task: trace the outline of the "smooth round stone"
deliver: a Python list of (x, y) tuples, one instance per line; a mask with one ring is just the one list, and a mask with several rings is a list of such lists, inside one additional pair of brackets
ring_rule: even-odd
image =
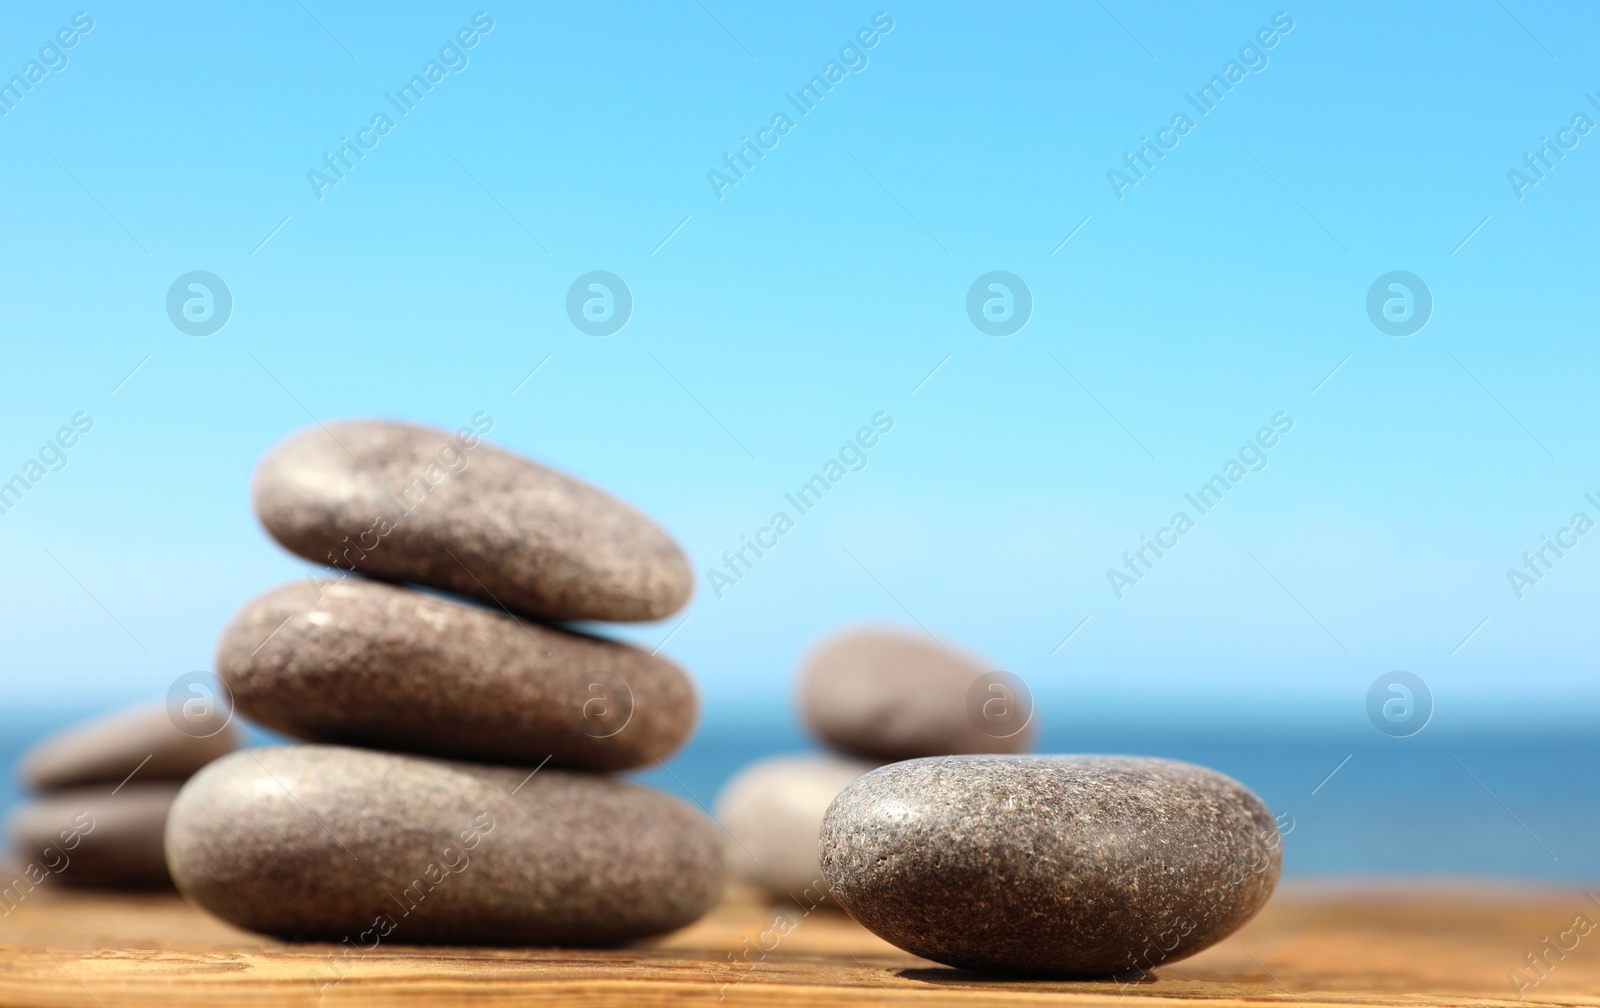
[[(817, 738), (846, 752), (881, 761), (950, 754), (1026, 752), (1036, 732), (1026, 694), (1017, 679), (953, 648), (949, 655), (924, 636), (885, 629), (860, 629), (842, 632), (825, 640), (804, 662), (799, 678), (798, 697), (803, 722)], [(986, 714), (1005, 712), (1008, 717), (993, 721)]]
[(612, 777), (459, 763), (339, 747), (305, 745), (244, 750), (213, 763), (186, 783), (175, 804), (167, 828), (168, 865), (181, 891), (199, 906), (242, 928), (291, 939), (346, 941), (369, 951), (379, 943), (607, 945), (682, 927), (704, 914), (721, 897), (725, 868), (720, 842), (711, 824), (694, 808), (668, 795)]
[(315, 426), (291, 436), (265, 454), (251, 488), (255, 509), (267, 531), (287, 549), (308, 559), (368, 575), (445, 589), (537, 617), (560, 620), (655, 620), (681, 609), (693, 591), (693, 574), (679, 545), (648, 517), (599, 488), (482, 441), (472, 428), (457, 432), (383, 420), (353, 420)]
[(839, 791), (877, 764), (830, 754), (775, 757), (745, 767), (726, 784), (716, 800), (716, 815), (730, 835), (724, 846), (734, 875), (775, 895), (783, 895), (796, 900), (809, 891), (814, 897), (826, 891), (818, 859), (818, 837), (824, 814)]
[(174, 722), (165, 704), (157, 703), (122, 710), (69, 728), (39, 742), (23, 755), (18, 773), (24, 785), (34, 789), (53, 789), (96, 783), (118, 784), (136, 772), (138, 781), (183, 780), (206, 764), (238, 747), (238, 733), (227, 723), (227, 712), (215, 709), (187, 719), (182, 730)]
[(217, 674), (232, 692), (235, 709), (260, 723), (301, 739), (532, 767), (549, 757), (551, 766), (614, 771), (663, 760), (687, 740), (698, 716), (694, 685), (676, 664), (628, 645), (521, 621), (486, 608), (403, 587), (353, 577), (331, 585), (292, 582), (247, 602), (224, 630), (217, 649)]
[(51, 878), (82, 885), (110, 887), (153, 887), (170, 885), (163, 852), (164, 826), (180, 785), (174, 782), (129, 783), (113, 794), (109, 788), (94, 786), (57, 791), (31, 800), (12, 813), (8, 826), (12, 854), (25, 865), (27, 881), (36, 885)]
[(1281, 871), (1281, 844), (1273, 817), (1259, 798), (1233, 779), (1199, 766), (1157, 759), (1080, 756), (961, 756), (912, 760), (875, 769), (844, 789), (827, 812), (821, 832), (821, 869), (837, 900), (851, 916), (891, 943), (930, 960), (965, 969), (1071, 977), (1139, 976), (1200, 951), (1238, 929), (1267, 902)]

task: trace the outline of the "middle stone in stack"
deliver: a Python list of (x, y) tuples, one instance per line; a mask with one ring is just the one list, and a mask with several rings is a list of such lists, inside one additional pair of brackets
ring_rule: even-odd
[(688, 601), (693, 577), (678, 546), (648, 518), (601, 490), (480, 441), (487, 427), (449, 432), (384, 421), (359, 421), (306, 430), (270, 451), (255, 477), (254, 504), (267, 530), (289, 550), (352, 572), (472, 595), (485, 605), (359, 576), (282, 586), (246, 604), (223, 633), (217, 667), (240, 713), (292, 736), (326, 745), (244, 751), (210, 766), (179, 794), (166, 834), (169, 865), (180, 888), (200, 905), (243, 927), (289, 937), (368, 939), (375, 933), (403, 942), (611, 942), (672, 929), (703, 915), (721, 893), (723, 865), (719, 840), (704, 817), (682, 802), (638, 785), (568, 770), (619, 771), (663, 760), (686, 741), (697, 717), (694, 687), (678, 665), (625, 644), (522, 618), (639, 620), (667, 617)]

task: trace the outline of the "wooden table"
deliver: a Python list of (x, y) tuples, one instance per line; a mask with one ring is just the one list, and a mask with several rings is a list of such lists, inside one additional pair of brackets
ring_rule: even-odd
[[(838, 912), (821, 907), (807, 913), (736, 891), (705, 920), (667, 937), (623, 950), (431, 948), (382, 945), (371, 952), (334, 945), (291, 945), (235, 930), (167, 895), (114, 895), (41, 887), (0, 921), (0, 1006), (179, 1007), (193, 1005), (480, 1005), (498, 1008), (539, 1005), (837, 1005), (932, 1006), (1061, 1004), (1142, 1006), (1177, 999), (1220, 1005), (1508, 1005), (1520, 1003), (1512, 971), (1537, 981), (1524, 959), (1549, 937), (1577, 946), (1552, 961), (1543, 979), (1524, 988), (1522, 1003), (1600, 1006), (1600, 927), (1587, 938), (1569, 930), (1580, 912), (1600, 926), (1600, 905), (1576, 891), (1437, 883), (1404, 887), (1286, 885), (1258, 918), (1229, 941), (1140, 982), (1000, 982), (938, 966), (888, 946)], [(772, 927), (780, 912), (793, 923)]]

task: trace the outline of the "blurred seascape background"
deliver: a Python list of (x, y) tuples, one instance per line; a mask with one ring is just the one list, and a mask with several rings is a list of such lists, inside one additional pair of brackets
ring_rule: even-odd
[[(1139, 753), (1195, 760), (1238, 777), (1290, 821), (1285, 872), (1298, 877), (1457, 876), (1576, 882), (1598, 880), (1599, 551), (1574, 515), (1600, 519), (1592, 278), (1600, 140), (1578, 121), (1600, 113), (1600, 13), (1566, 8), (1214, 5), (1202, 13), (1099, 3), (910, 9), (819, 2), (792, 11), (677, 2), (525, 8), (317, 2), (220, 11), (200, 5), (11, 8), (0, 14), (0, 80), (21, 72), (68, 25), (76, 40), (29, 90), (0, 97), (6, 398), (0, 480), (40, 463), (0, 516), (6, 642), (0, 764), (71, 721), (164, 694), (178, 677), (208, 668), (221, 626), (252, 595), (315, 571), (272, 544), (249, 513), (248, 478), (262, 452), (292, 431), (333, 417), (388, 416), (454, 428), (486, 412), (493, 441), (599, 484), (653, 516), (681, 541), (701, 579), (690, 609), (658, 625), (592, 628), (670, 654), (700, 685), (703, 725), (685, 752), (642, 778), (708, 806), (721, 782), (753, 758), (809, 747), (792, 710), (793, 675), (811, 643), (841, 625), (885, 622), (969, 648), (1029, 684), (1045, 751)], [(573, 282), (600, 269), (625, 283), (632, 307), (621, 330), (591, 336), (568, 313)], [(224, 327), (192, 336), (169, 315), (169, 290), (192, 270), (219, 277), (231, 300)], [(968, 314), (973, 281), (996, 270), (1025, 285), (1027, 324), (995, 337)], [(1396, 336), (1374, 321), (1368, 292), (1393, 270), (1425, 283), (1420, 329)], [(1396, 738), (1370, 710), (1373, 683), (1402, 669), (1422, 680), (1417, 732)], [(804, 515), (787, 501), (879, 413), (894, 424)], [(710, 575), (781, 510), (796, 524), (730, 585)], [(381, 113), (394, 125), (345, 171), (333, 153)], [(734, 153), (780, 112), (795, 124), (745, 170)], [(431, 61), (454, 64), (408, 112), (389, 100)], [(1173, 547), (1114, 576), (1182, 510), (1194, 521)], [(1204, 513), (1188, 499), (1236, 458), (1244, 475)], [(789, 100), (831, 61), (847, 70), (808, 112)], [(1193, 124), (1161, 158), (1133, 155), (1181, 113)], [(1233, 61), (1240, 75), (1207, 112), (1190, 99)], [(81, 412), (93, 425), (62, 452), (40, 453)], [(1293, 428), (1242, 457), (1275, 417)]]

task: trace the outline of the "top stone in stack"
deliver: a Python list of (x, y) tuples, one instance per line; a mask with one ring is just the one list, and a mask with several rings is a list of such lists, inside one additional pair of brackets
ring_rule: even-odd
[(797, 701), (806, 728), (821, 742), (845, 753), (880, 762), (959, 754), (1027, 752), (1037, 732), (1028, 691), (1019, 678), (957, 648), (951, 648), (928, 637), (886, 627), (859, 627), (841, 631), (824, 640), (805, 660), (798, 678)]
[[(661, 619), (683, 608), (692, 593), (693, 575), (685, 556), (668, 534), (639, 511), (596, 487), (479, 440), (479, 429), (463, 428), (453, 436), (437, 429), (390, 421), (344, 421), (302, 431), (272, 449), (259, 466), (251, 489), (255, 508), (267, 531), (287, 549), (313, 561), (382, 578), (443, 589), (540, 619), (630, 621)], [(493, 423), (481, 414), (474, 418), (484, 433)]]
[[(533, 765), (549, 755), (551, 767), (612, 771), (643, 765), (679, 749), (693, 728), (698, 707), (692, 683), (678, 665), (640, 649), (548, 624), (556, 620), (650, 620), (668, 616), (686, 604), (694, 582), (685, 556), (669, 535), (639, 511), (594, 486), (480, 440), (493, 423), (480, 413), (473, 428), (449, 431), (390, 421), (345, 421), (308, 428), (271, 449), (258, 468), (251, 494), (266, 530), (291, 552), (360, 577), (283, 586), (248, 602), (224, 631), (218, 647), (218, 669), (241, 713), (300, 739), (511, 765)], [(427, 586), (478, 600), (481, 605), (383, 582)]]

